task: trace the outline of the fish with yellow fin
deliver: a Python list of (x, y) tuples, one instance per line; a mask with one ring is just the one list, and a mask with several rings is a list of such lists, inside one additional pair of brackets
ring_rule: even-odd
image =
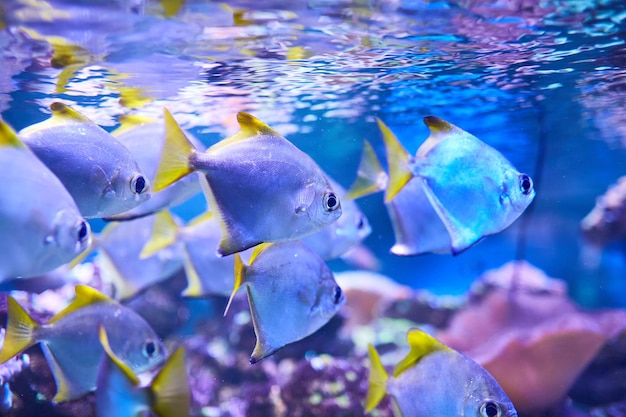
[(96, 290), (85, 285), (76, 285), (76, 297), (73, 302), (43, 325), (35, 322), (13, 297), (7, 296), (8, 318), (5, 339), (0, 351), (0, 363), (4, 363), (31, 346), (40, 343), (45, 357), (55, 380), (57, 391), (53, 401), (60, 402), (77, 398), (95, 389), (99, 364), (103, 354), (99, 339), (98, 329), (101, 324), (107, 331), (111, 348), (120, 359), (136, 373), (144, 372), (152, 369), (161, 363), (165, 356), (165, 348), (154, 331), (142, 317)]
[(391, 252), (401, 255), (411, 255), (430, 252), (459, 254), (487, 236), (500, 232), (512, 224), (531, 203), (535, 195), (532, 179), (528, 175), (518, 172), (503, 155), (471, 134), (435, 116), (429, 116), (423, 119), (430, 130), (430, 136), (419, 148), (415, 157), (411, 157), (391, 131), (382, 121), (378, 120), (387, 154), (389, 173), (388, 180), (381, 180), (381, 169), (372, 151), (365, 150), (357, 180), (348, 193), (353, 198), (385, 189), (385, 199), (394, 227), (397, 242)]
[(90, 242), (90, 228), (88, 223), (84, 220), (71, 196), (56, 176), (27, 148), (8, 124), (0, 119), (0, 193), (2, 197), (0, 201), (0, 283), (17, 278), (28, 278), (49, 272), (64, 264), (68, 263), (86, 249)]
[(95, 123), (77, 111), (60, 102), (55, 102), (50, 105), (52, 114), (49, 119), (22, 129), (19, 133), (20, 138), (59, 179), (72, 196), (83, 216), (89, 218), (98, 218), (110, 216), (126, 211), (140, 204), (150, 197), (148, 179), (141, 171), (132, 155), (124, 145)]
[(99, 332), (99, 339), (105, 353), (99, 367), (95, 397), (96, 417), (135, 417), (146, 411), (150, 411), (159, 417), (185, 417), (189, 415), (190, 401), (190, 392), (184, 358), (184, 350), (181, 346), (167, 359), (164, 365), (148, 385), (140, 387), (140, 380), (126, 363), (115, 354), (110, 345), (105, 328), (100, 325)]
[(517, 413), (512, 403), (494, 378), (483, 368), (472, 360), (443, 344), (419, 329), (411, 329), (406, 336), (411, 349), (407, 355), (395, 368), (391, 377), (386, 372), (378, 354), (373, 346), (368, 346), (371, 365), (369, 377), (369, 387), (365, 404), (365, 412), (370, 413), (386, 395), (390, 395), (394, 417), (462, 416), (467, 417), (516, 417)]
[(189, 141), (170, 113), (165, 109), (166, 139), (162, 156), (154, 181), (154, 192), (159, 191), (179, 179), (196, 171), (202, 171), (207, 182), (206, 193), (210, 207), (219, 220), (222, 236), (217, 252), (223, 256), (233, 254), (262, 243), (295, 239), (317, 231), (337, 220), (342, 213), (340, 201), (317, 164), (306, 154), (264, 123), (247, 113), (241, 112), (236, 116), (241, 130), (233, 136), (223, 140), (212, 146), (205, 152), (198, 152)]
[[(111, 133), (118, 140), (130, 151), (142, 172), (152, 182), (160, 158), (165, 138), (164, 122), (139, 116), (120, 117), (121, 126)], [(126, 212), (105, 218), (105, 220), (127, 220), (148, 215), (180, 204), (202, 191), (197, 176), (191, 175), (177, 181), (159, 192), (153, 193), (150, 198), (139, 205)], [(184, 133), (197, 150), (205, 150), (204, 145), (196, 138), (189, 133)]]
[(257, 340), (249, 362), (253, 364), (269, 356), (282, 347), (312, 334), (328, 322), (345, 302), (345, 297), (341, 289), (337, 284), (331, 271), (321, 258), (299, 241), (287, 241), (262, 245), (256, 248), (249, 261), (249, 265), (244, 265), (239, 254), (235, 254), (235, 285), (225, 315), (235, 294), (242, 285), (246, 286), (249, 305)]

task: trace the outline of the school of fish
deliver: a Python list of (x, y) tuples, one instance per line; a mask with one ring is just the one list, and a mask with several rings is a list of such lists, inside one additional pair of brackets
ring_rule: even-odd
[[(0, 277), (0, 285), (7, 294), (8, 321), (0, 353), (1, 364), (39, 343), (58, 388), (53, 402), (69, 401), (94, 391), (97, 416), (134, 416), (147, 410), (161, 417), (189, 416), (190, 395), (182, 346), (170, 353), (144, 318), (117, 301), (127, 299), (183, 270), (188, 282), (182, 297), (231, 296), (224, 316), (241, 288), (245, 288), (256, 339), (249, 361), (254, 365), (281, 348), (309, 336), (326, 324), (347, 301), (326, 260), (342, 257), (350, 263), (372, 229), (354, 199), (382, 190), (396, 240), (390, 252), (401, 256), (434, 253), (460, 254), (481, 240), (510, 226), (525, 210), (536, 196), (530, 176), (519, 172), (497, 151), (466, 131), (432, 115), (423, 119), (431, 134), (412, 157), (382, 120), (377, 121), (386, 148), (388, 173), (384, 171), (370, 144), (365, 141), (356, 180), (347, 192), (310, 157), (269, 126), (246, 112), (236, 114), (239, 132), (208, 147), (179, 126), (174, 116), (164, 108), (162, 121), (127, 116), (113, 135), (61, 101), (50, 104), (51, 118), (16, 132), (0, 119)], [(363, 405), (368, 413), (388, 394), (396, 417), (439, 415), (516, 417), (515, 409), (496, 381), (482, 367), (421, 331), (408, 330), (409, 352), (389, 377), (376, 350), (370, 346), (370, 388)], [(102, 279), (113, 289), (109, 296), (83, 283), (75, 286), (75, 300), (45, 323), (36, 321), (10, 293), (18, 284), (59, 268), (71, 268), (93, 254)], [(203, 192), (208, 210), (187, 223), (168, 210)], [(96, 236), (86, 219), (104, 219), (111, 222)], [(154, 377), (143, 385), (138, 375), (150, 371)]]

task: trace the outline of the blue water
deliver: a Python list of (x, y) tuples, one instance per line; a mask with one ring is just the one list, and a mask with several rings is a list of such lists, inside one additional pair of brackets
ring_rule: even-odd
[[(430, 114), (449, 120), (501, 151), (519, 170), (534, 175), (538, 194), (530, 209), (507, 230), (486, 239), (460, 256), (438, 255), (399, 257), (387, 253), (394, 240), (381, 193), (357, 201), (374, 228), (365, 243), (381, 261), (381, 272), (402, 283), (439, 294), (462, 294), (481, 272), (521, 256), (553, 276), (567, 280), (573, 297), (584, 306), (624, 306), (626, 289), (624, 247), (618, 243), (605, 248), (599, 265), (589, 266), (582, 261), (579, 222), (609, 185), (626, 173), (626, 9), (623, 1), (322, 1), (230, 1), (226, 3), (203, 1), (40, 1), (4, 0), (0, 5), (0, 112), (16, 130), (47, 118), (49, 103), (61, 99), (109, 130), (115, 129), (119, 115), (133, 113), (158, 117), (166, 105), (181, 124), (209, 145), (236, 131), (235, 114), (240, 111), (251, 112), (311, 155), (328, 174), (347, 188), (354, 179), (364, 138), (371, 142), (383, 162), (382, 142), (373, 118), (382, 118), (412, 153), (429, 134), (421, 119)], [(204, 208), (201, 196), (174, 211), (188, 219)], [(128, 90), (147, 99), (138, 102), (126, 99)], [(348, 267), (338, 260), (330, 263), (337, 271)]]

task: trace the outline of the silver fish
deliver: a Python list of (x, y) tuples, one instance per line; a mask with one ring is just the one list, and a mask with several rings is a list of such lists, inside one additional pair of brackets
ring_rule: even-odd
[(339, 219), (317, 232), (304, 236), (301, 240), (304, 244), (314, 251), (324, 259), (328, 260), (340, 257), (359, 244), (371, 233), (371, 228), (367, 218), (359, 208), (356, 202), (351, 199), (345, 198), (346, 190), (333, 180), (327, 176), (328, 181), (342, 203), (342, 214)]
[[(111, 134), (118, 140), (131, 152), (141, 171), (148, 179), (153, 180), (161, 155), (165, 138), (165, 130), (164, 123), (149, 119), (134, 117), (121, 118), (122, 125)], [(160, 191), (152, 194), (148, 200), (126, 212), (105, 218), (107, 220), (127, 220), (152, 214), (179, 205), (193, 196), (201, 192), (201, 188), (197, 176), (193, 175), (183, 178)], [(201, 151), (205, 149), (204, 145), (190, 133), (184, 132), (195, 148)]]
[[(112, 283), (115, 288), (115, 298), (120, 299), (126, 299), (149, 287), (170, 277), (183, 267), (184, 257), (182, 250), (182, 245), (176, 243), (155, 251), (148, 256), (142, 256), (142, 250), (156, 228), (162, 227), (163, 221), (179, 222), (168, 214), (162, 212), (155, 215), (122, 222), (111, 222), (95, 240), (95, 248), (98, 252), (94, 262), (99, 266), (103, 280)], [(166, 216), (170, 216), (166, 221), (162, 218)]]
[(74, 199), (83, 216), (89, 218), (98, 218), (110, 216), (126, 211), (150, 198), (148, 178), (142, 173), (130, 152), (123, 145), (107, 132), (83, 115), (60, 102), (51, 103), (52, 116), (44, 121), (30, 126), (20, 131), (19, 136), (46, 166), (58, 177)]
[(243, 265), (239, 254), (235, 254), (235, 285), (231, 300), (241, 285), (245, 284), (257, 341), (250, 360), (253, 364), (272, 354), (285, 345), (299, 340), (315, 332), (330, 320), (345, 302), (345, 298), (331, 271), (320, 257), (299, 241), (288, 241), (262, 245), (251, 257), (249, 266)]
[(322, 171), (312, 159), (264, 123), (243, 111), (237, 115), (241, 130), (235, 135), (212, 146), (204, 154), (195, 150), (169, 112), (165, 109), (166, 139), (163, 154), (154, 182), (155, 192), (196, 170), (204, 173), (208, 184), (207, 196), (211, 210), (215, 212), (221, 224), (222, 237), (218, 250), (219, 255), (227, 255), (241, 251), (264, 242), (294, 239), (319, 230), (337, 220), (342, 212), (339, 200)]
[[(532, 201), (535, 195), (532, 180), (528, 175), (519, 172), (499, 152), (463, 130), (437, 117), (429, 116), (423, 120), (430, 129), (430, 135), (418, 150), (415, 157), (411, 157), (391, 131), (379, 119), (378, 123), (382, 132), (388, 159), (389, 175), (385, 188), (385, 203), (390, 205), (389, 211), (394, 225), (397, 243), (393, 250), (395, 254), (410, 255), (428, 252), (459, 254), (486, 236), (500, 232), (518, 218)], [(370, 169), (360, 169), (359, 178), (348, 195), (362, 195), (380, 189), (380, 174), (374, 162), (365, 158), (361, 165)], [(402, 192), (398, 202), (394, 202)]]
[(5, 339), (0, 352), (0, 363), (3, 363), (36, 343), (41, 343), (43, 352), (50, 367), (56, 383), (57, 391), (53, 401), (58, 402), (74, 399), (95, 389), (98, 369), (103, 352), (99, 339), (98, 329), (101, 324), (107, 330), (112, 350), (136, 373), (150, 370), (161, 363), (165, 356), (165, 350), (157, 335), (142, 317), (90, 287), (83, 285), (76, 285), (76, 299), (44, 325), (37, 324), (12, 297), (8, 295), (8, 321)]
[(189, 415), (190, 401), (190, 391), (185, 366), (183, 347), (179, 348), (167, 359), (164, 365), (148, 385), (141, 387), (139, 379), (132, 370), (122, 359), (117, 356), (111, 347), (105, 329), (101, 326), (99, 330), (99, 338), (105, 353), (99, 367), (95, 399), (96, 416), (101, 417), (135, 417), (140, 413), (151, 411), (159, 417), (185, 417)]
[(14, 131), (4, 122), (0, 120), (0, 193), (4, 197), (0, 199), (0, 283), (15, 278), (25, 278), (43, 274), (69, 262), (87, 248), (90, 242), (90, 226), (82, 217), (73, 199), (58, 179), (18, 138)]
[(431, 336), (418, 329), (411, 329), (406, 336), (412, 351), (395, 367), (392, 378), (387, 374), (375, 349), (370, 344), (369, 351), (371, 364), (369, 380), (369, 388), (365, 404), (366, 412), (371, 412), (386, 394), (391, 395), (394, 416), (399, 417), (458, 416), (469, 417), (516, 417), (517, 413), (512, 403), (494, 378), (483, 368), (474, 361), (442, 344)]

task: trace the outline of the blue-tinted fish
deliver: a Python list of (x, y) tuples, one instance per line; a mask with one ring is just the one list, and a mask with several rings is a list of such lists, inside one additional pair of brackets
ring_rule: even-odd
[(8, 296), (8, 318), (6, 334), (0, 353), (0, 363), (3, 363), (36, 343), (40, 343), (56, 383), (57, 391), (53, 401), (57, 402), (75, 399), (95, 389), (98, 369), (103, 352), (99, 339), (98, 329), (101, 324), (108, 333), (111, 348), (115, 354), (136, 373), (150, 370), (161, 363), (165, 356), (165, 350), (157, 335), (142, 317), (92, 288), (84, 285), (77, 285), (76, 290), (76, 298), (71, 304), (52, 318), (48, 323), (41, 325), (35, 322), (29, 315), (12, 297)]
[(369, 388), (365, 405), (366, 412), (372, 411), (387, 393), (391, 398), (394, 417), (405, 417), (458, 416), (469, 417), (516, 417), (517, 413), (512, 403), (494, 378), (483, 368), (474, 361), (444, 345), (429, 335), (417, 329), (411, 329), (406, 336), (411, 349), (407, 356), (396, 366), (391, 377), (386, 372), (374, 347), (370, 345), (369, 350), (371, 365), (369, 379)]
[(140, 381), (131, 368), (120, 358), (115, 354), (110, 345), (105, 329), (101, 326), (99, 332), (100, 341), (105, 353), (99, 368), (96, 393), (96, 417), (135, 417), (146, 411), (150, 411), (159, 417), (185, 417), (189, 415), (190, 401), (190, 393), (184, 358), (184, 351), (182, 347), (176, 350), (168, 359), (160, 370), (148, 385), (140, 387)]
[[(122, 126), (111, 134), (124, 145), (132, 154), (143, 174), (152, 181), (160, 159), (165, 139), (165, 130), (163, 122), (144, 118), (132, 117), (121, 118)], [(201, 191), (197, 176), (193, 175), (183, 178), (160, 191), (152, 194), (150, 198), (131, 210), (120, 214), (108, 217), (107, 220), (127, 220), (151, 214), (180, 204)], [(185, 134), (197, 150), (201, 151), (205, 149), (203, 144), (186, 131)]]
[(365, 239), (372, 232), (367, 218), (359, 208), (357, 204), (354, 200), (345, 198), (346, 192), (340, 185), (330, 178), (327, 177), (332, 189), (335, 191), (342, 204), (342, 214), (339, 219), (317, 232), (303, 237), (301, 241), (311, 249), (317, 253), (324, 259), (328, 260), (340, 257), (352, 249)]
[(44, 274), (71, 261), (89, 246), (89, 225), (82, 217), (73, 199), (58, 179), (18, 138), (15, 132), (4, 122), (0, 120), (0, 219), (0, 283), (15, 278), (24, 278)]
[(52, 116), (44, 121), (30, 126), (20, 131), (19, 136), (46, 166), (58, 177), (74, 199), (83, 216), (89, 218), (98, 218), (110, 216), (124, 212), (140, 204), (150, 197), (148, 178), (141, 171), (129, 150), (107, 132), (83, 115), (60, 102), (51, 103)]
[(253, 253), (247, 266), (243, 264), (239, 255), (235, 253), (235, 284), (231, 300), (241, 285), (245, 284), (254, 328), (257, 340), (249, 362), (255, 363), (268, 356), (287, 344), (297, 341), (313, 333), (329, 321), (345, 302), (345, 298), (331, 271), (319, 256), (297, 240), (264, 245)]
[(153, 232), (143, 249), (141, 256), (150, 256), (176, 244), (180, 245), (184, 260), (184, 266), (188, 284), (182, 295), (194, 297), (209, 295), (230, 295), (233, 287), (234, 279), (234, 262), (233, 257), (221, 257), (215, 252), (215, 248), (221, 239), (221, 231), (217, 220), (212, 212), (207, 212), (190, 221), (186, 226), (180, 227), (167, 212), (163, 211), (157, 215), (158, 227), (153, 228)]
[[(535, 194), (532, 181), (528, 175), (518, 172), (499, 152), (463, 130), (437, 117), (429, 116), (423, 119), (430, 130), (430, 135), (418, 150), (414, 158), (410, 157), (395, 136), (382, 122), (378, 121), (386, 147), (389, 169), (389, 178), (386, 187), (385, 199), (394, 225), (397, 243), (393, 250), (395, 254), (408, 255), (430, 252), (458, 254), (470, 247), (484, 237), (501, 231), (519, 217), (532, 201)], [(363, 195), (380, 187), (380, 172), (369, 156), (363, 164), (369, 169), (360, 169), (359, 178), (351, 190), (350, 195)]]
[(162, 157), (154, 182), (154, 190), (158, 191), (193, 171), (202, 171), (208, 183), (207, 195), (210, 207), (219, 220), (222, 236), (218, 250), (222, 256), (241, 251), (264, 242), (294, 239), (317, 231), (337, 220), (342, 213), (339, 199), (321, 170), (312, 159), (264, 123), (243, 111), (237, 115), (241, 130), (235, 135), (212, 146), (204, 154), (195, 150), (169, 112), (165, 109), (166, 141)]
[(163, 226), (164, 223), (171, 222), (175, 225), (178, 220), (173, 218), (169, 213), (161, 212), (155, 215), (122, 222), (114, 222), (109, 224), (95, 240), (95, 248), (99, 251), (94, 262), (99, 266), (101, 275), (104, 281), (113, 283), (115, 290), (115, 298), (120, 299), (126, 299), (149, 287), (170, 277), (183, 267), (184, 256), (181, 245), (176, 242), (154, 251), (148, 256), (142, 256), (142, 250), (152, 234), (162, 235), (161, 229), (169, 226)]

